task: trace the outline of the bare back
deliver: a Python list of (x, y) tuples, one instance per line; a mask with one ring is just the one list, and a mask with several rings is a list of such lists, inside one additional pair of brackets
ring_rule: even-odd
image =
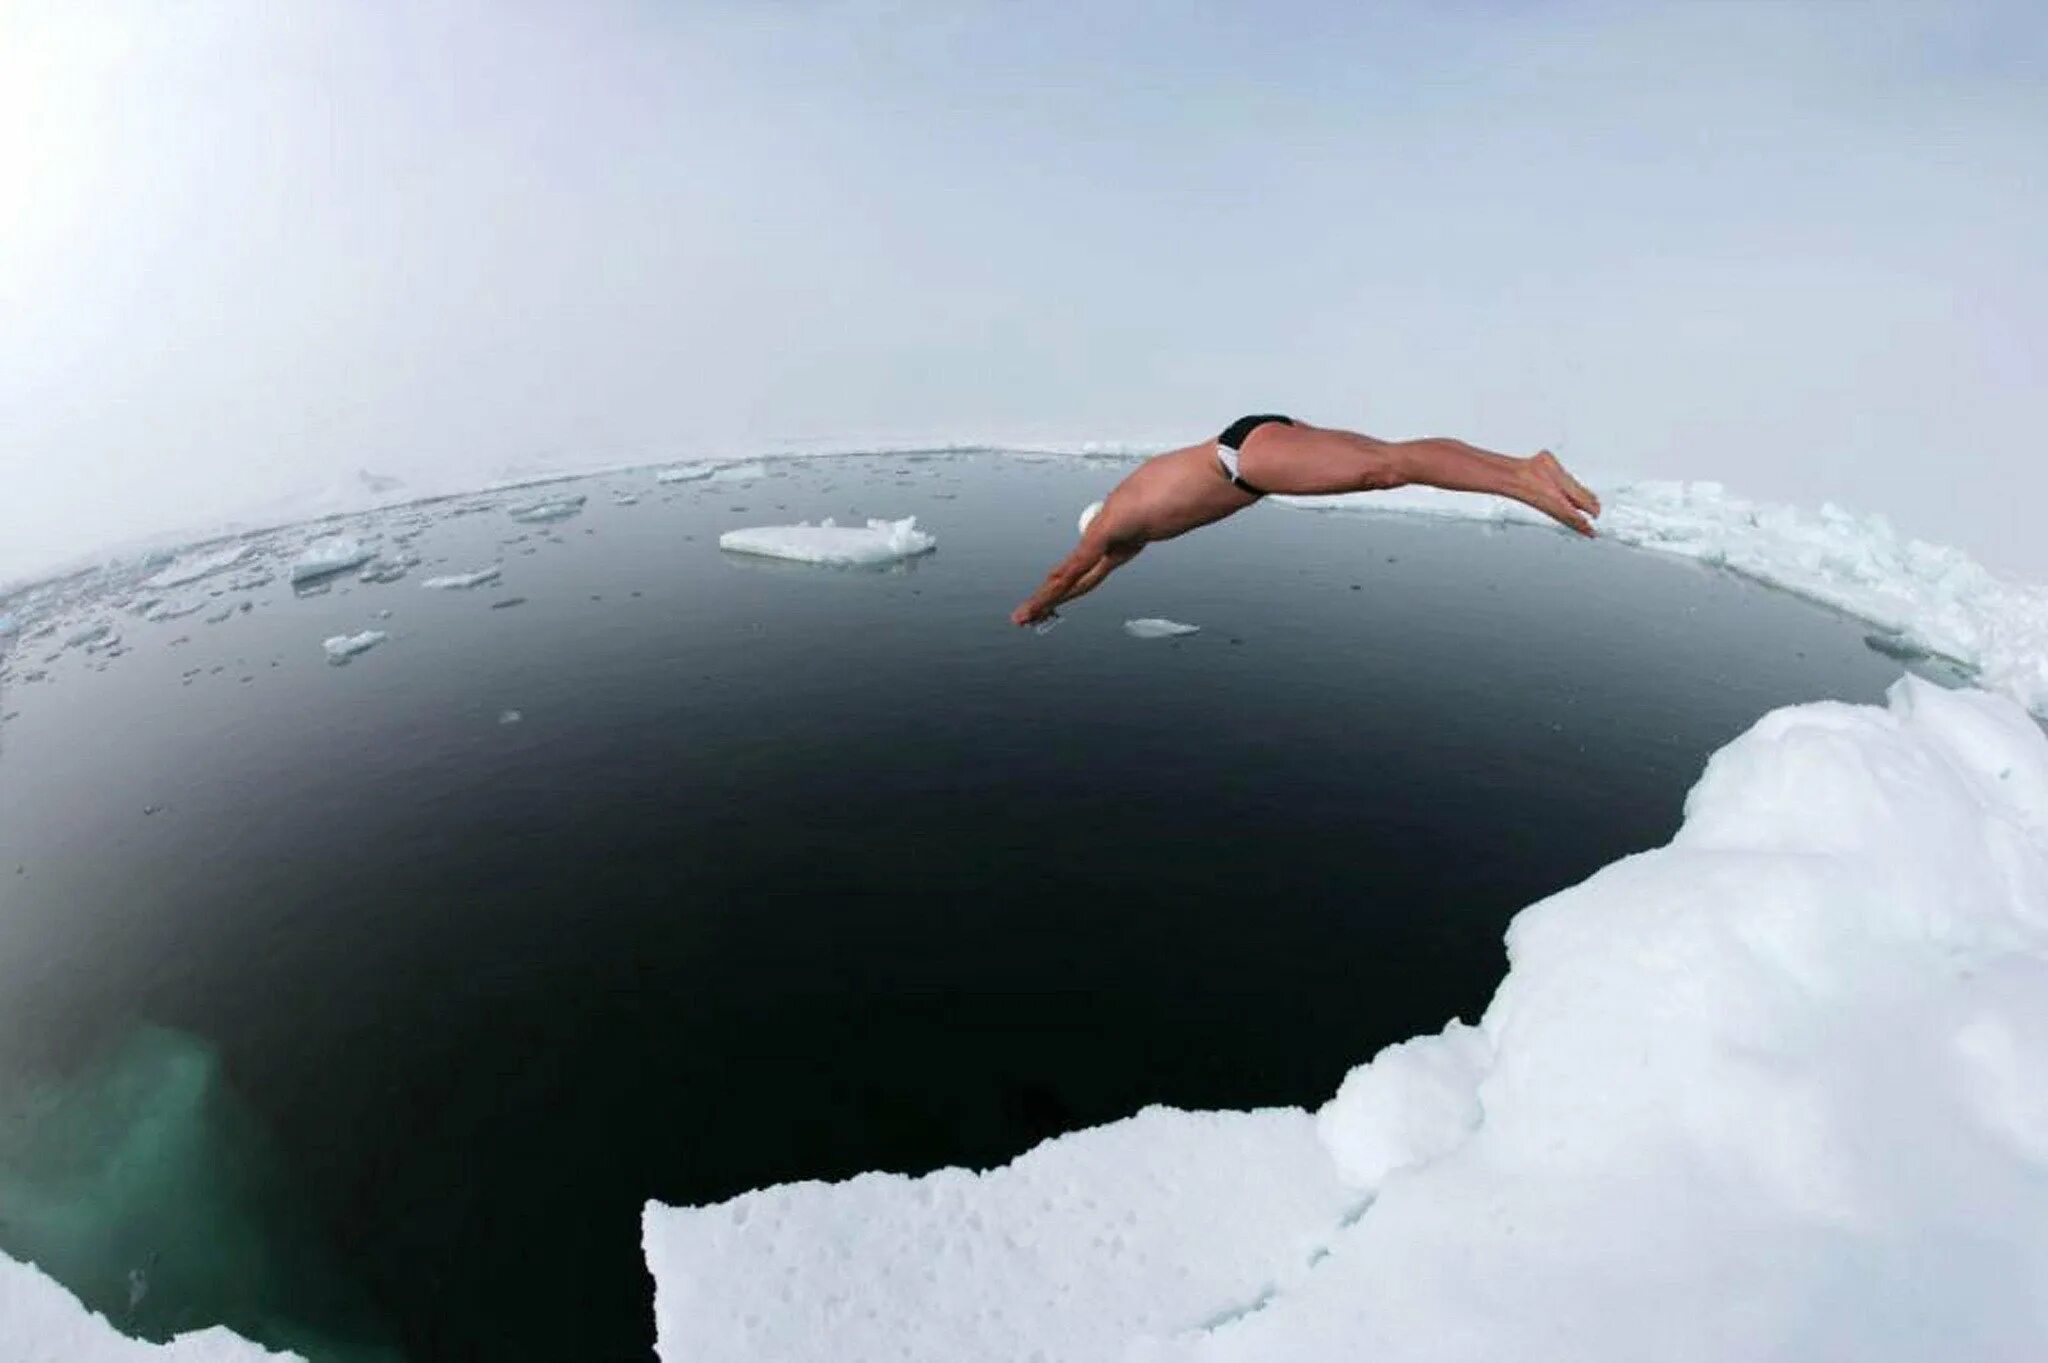
[(1253, 504), (1258, 498), (1231, 484), (1220, 469), (1213, 440), (1153, 457), (1127, 476), (1106, 498), (1097, 523), (1111, 544), (1144, 543), (1170, 539), (1223, 518)]

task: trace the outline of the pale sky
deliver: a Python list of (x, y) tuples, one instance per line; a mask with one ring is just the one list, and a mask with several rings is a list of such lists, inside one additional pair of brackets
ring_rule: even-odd
[(1388, 436), (1451, 434), (1518, 453), (1548, 444), (1595, 475), (1713, 478), (1750, 497), (1884, 511), (1904, 530), (2048, 582), (2048, 456), (2048, 16), (2039, 4), (1714, 4), (980, 3), (191, 3), (0, 0), (0, 579), (164, 531), (280, 505), (374, 469), (425, 488), (525, 469), (877, 440), (1194, 441), (1246, 410), (1278, 410)]

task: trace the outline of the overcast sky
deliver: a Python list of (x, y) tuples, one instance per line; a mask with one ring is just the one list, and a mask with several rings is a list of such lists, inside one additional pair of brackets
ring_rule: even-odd
[(1386, 435), (1453, 434), (1518, 453), (1547, 443), (1596, 474), (1713, 478), (1756, 497), (1884, 510), (1904, 529), (2048, 581), (2048, 453), (2048, 8), (2037, 4), (1755, 4), (951, 3), (109, 3), (0, 0), (0, 578), (112, 543), (282, 501), (370, 469), (429, 486), (530, 467), (869, 440), (1196, 440), (1244, 410), (1277, 410)]

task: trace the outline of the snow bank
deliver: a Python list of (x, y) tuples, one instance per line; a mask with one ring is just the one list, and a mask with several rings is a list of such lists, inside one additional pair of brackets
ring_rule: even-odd
[(494, 581), (501, 575), (502, 565), (493, 565), (467, 573), (431, 577), (422, 581), (421, 586), (426, 589), (441, 590), (466, 590)]
[(1199, 626), (1177, 622), (1167, 619), (1150, 617), (1125, 620), (1123, 627), (1126, 633), (1141, 639), (1155, 639), (1181, 636), (1199, 632)]
[(102, 1316), (88, 1311), (73, 1295), (39, 1271), (0, 1252), (0, 1357), (11, 1363), (254, 1363), (300, 1359), (298, 1354), (272, 1353), (219, 1327), (179, 1335), (160, 1345), (123, 1336)]
[(2048, 737), (2008, 700), (1905, 678), (1883, 709), (1824, 703), (1776, 711), (1711, 759), (1671, 845), (1627, 859), (1521, 913), (1508, 932), (1511, 969), (1481, 1022), (1394, 1046), (1348, 1077), (1306, 1138), (1307, 1113), (1190, 1114), (1165, 1111), (1047, 1143), (1002, 1171), (786, 1185), (702, 1209), (648, 1208), (643, 1224), (662, 1358), (873, 1359), (1429, 1360), (2036, 1359), (2048, 1354)]
[[(1974, 668), (1982, 685), (2020, 700), (2036, 713), (2048, 718), (2048, 587), (2019, 585), (1999, 578), (1961, 552), (1902, 537), (1883, 516), (1855, 514), (1828, 503), (1817, 512), (1750, 502), (1729, 493), (1719, 483), (1646, 481), (1602, 487), (1605, 513), (1597, 523), (1601, 534), (1620, 542), (1715, 564), (1856, 615), (1895, 636), (1893, 651), (1901, 656), (1941, 655)], [(1275, 503), (1315, 510), (1379, 512), (1554, 525), (1544, 516), (1505, 499), (1406, 487), (1395, 491), (1323, 497), (1273, 497)]]
[(893, 521), (870, 518), (864, 527), (839, 526), (830, 518), (815, 526), (808, 523), (739, 529), (722, 534), (718, 543), (723, 550), (739, 553), (829, 565), (880, 565), (928, 553), (937, 546), (933, 535), (915, 528), (915, 516)]
[(352, 536), (338, 535), (323, 538), (310, 543), (290, 566), (290, 580), (295, 584), (318, 580), (355, 568), (372, 558), (373, 553)]

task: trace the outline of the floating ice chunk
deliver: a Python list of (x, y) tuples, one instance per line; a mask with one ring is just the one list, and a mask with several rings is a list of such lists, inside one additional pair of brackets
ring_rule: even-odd
[(1827, 702), (1775, 711), (1714, 756), (1688, 798), (1679, 834), (1521, 912), (1508, 930), (1509, 972), (1480, 1022), (1391, 1047), (1346, 1078), (1305, 1149), (1293, 1111), (1237, 1117), (1150, 1110), (1134, 1121), (1052, 1140), (1002, 1171), (783, 1185), (708, 1208), (648, 1208), (642, 1222), (662, 1359), (1055, 1358), (1065, 1363), (1316, 1363), (1339, 1358), (1617, 1363), (1644, 1358), (2027, 1359), (2047, 1357), (2048, 1169), (2048, 736), (2009, 700), (1904, 678), (1881, 708)]
[(182, 601), (172, 600), (157, 601), (145, 612), (145, 618), (153, 622), (170, 620), (194, 614), (205, 608), (209, 600), (203, 596)]
[(367, 584), (387, 584), (403, 579), (416, 559), (404, 556), (392, 558), (376, 558), (366, 565), (358, 576), (360, 581)]
[(830, 565), (880, 565), (928, 553), (936, 547), (935, 536), (915, 528), (915, 516), (896, 520), (869, 519), (864, 527), (839, 526), (831, 517), (814, 526), (809, 523), (737, 529), (720, 535), (720, 548), (731, 552)]
[(766, 476), (769, 471), (766, 464), (760, 461), (748, 461), (715, 467), (709, 474), (711, 480), (717, 482), (737, 482), (754, 480)]
[(614, 494), (613, 501), (615, 506), (625, 507), (637, 505), (639, 500), (636, 494), (620, 492)]
[(352, 536), (339, 535), (319, 539), (309, 545), (290, 566), (290, 580), (295, 584), (314, 582), (359, 566), (372, 557), (372, 552)]
[(1080, 514), (1078, 521), (1077, 530), (1084, 534), (1088, 527), (1103, 508), (1103, 501), (1098, 500), (1085, 507)]
[(679, 465), (659, 470), (656, 474), (656, 481), (660, 484), (673, 484), (703, 480), (709, 478), (715, 470), (716, 466), (705, 463)]
[(521, 722), (523, 718), (522, 712), (516, 709), (505, 709), (499, 714), (498, 723), (502, 726), (516, 725)]
[(108, 639), (112, 632), (112, 626), (103, 620), (80, 628), (67, 636), (64, 642), (67, 647), (87, 646)]
[(466, 573), (432, 577), (424, 580), (421, 584), (424, 589), (445, 590), (457, 590), (470, 589), (497, 580), (502, 572), (502, 565), (494, 564), (485, 568)]
[(1181, 636), (1199, 632), (1200, 626), (1192, 625), (1161, 618), (1141, 618), (1126, 620), (1123, 627), (1126, 633), (1141, 639), (1153, 639)]
[(180, 1334), (162, 1344), (122, 1336), (103, 1316), (89, 1311), (74, 1295), (33, 1267), (0, 1252), (0, 1357), (25, 1363), (266, 1363), (287, 1363), (300, 1355), (270, 1352), (220, 1327)]
[(384, 631), (366, 630), (356, 634), (333, 636), (323, 640), (323, 647), (330, 663), (338, 665), (346, 663), (352, 658), (386, 640), (388, 636)]
[(547, 523), (563, 520), (579, 514), (588, 500), (584, 493), (551, 497), (512, 505), (506, 512), (513, 520), (525, 523)]
[(147, 579), (144, 585), (155, 588), (168, 588), (188, 584), (241, 562), (249, 553), (253, 546), (246, 542), (240, 542), (179, 559)]

